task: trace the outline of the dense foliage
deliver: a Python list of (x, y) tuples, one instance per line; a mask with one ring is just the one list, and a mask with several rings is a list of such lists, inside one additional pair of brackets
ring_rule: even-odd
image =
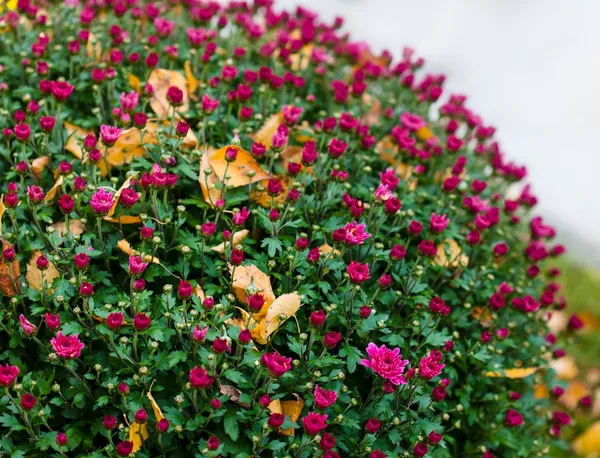
[[(564, 355), (545, 325), (551, 308), (564, 308), (551, 259), (565, 250), (552, 241), (556, 231), (532, 214), (537, 199), (523, 182), (527, 170), (507, 160), (494, 136), (495, 130), (467, 106), (464, 95), (443, 96), (444, 76), (423, 73), (423, 61), (407, 48), (398, 61), (388, 51), (378, 56), (343, 32), (341, 18), (329, 25), (304, 8), (284, 13), (268, 0), (222, 4), (197, 0), (146, 3), (136, 0), (67, 0), (62, 4), (19, 0), (15, 11), (4, 11), (0, 25), (0, 145), (2, 262), (0, 266), (0, 387), (1, 451), (16, 456), (251, 457), (546, 456), (570, 418), (534, 389), (544, 384), (555, 397), (562, 393), (548, 362)], [(574, 315), (568, 332), (582, 326)]]

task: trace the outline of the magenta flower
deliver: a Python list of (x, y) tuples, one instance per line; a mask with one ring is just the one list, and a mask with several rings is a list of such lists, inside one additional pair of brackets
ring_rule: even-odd
[(134, 111), (138, 103), (139, 99), (137, 92), (132, 90), (128, 93), (122, 92), (120, 98), (121, 109), (126, 112), (130, 112)]
[(129, 256), (129, 274), (133, 276), (141, 275), (144, 271), (150, 262), (144, 262), (140, 256)]
[(192, 339), (197, 342), (202, 342), (205, 340), (207, 333), (209, 329), (208, 326), (204, 328), (202, 328), (198, 325), (197, 324), (192, 333)]
[(349, 275), (351, 282), (355, 284), (359, 284), (364, 282), (370, 279), (370, 272), (368, 263), (361, 264), (353, 260), (347, 267), (347, 271)]
[(311, 412), (301, 419), (305, 430), (307, 434), (313, 436), (318, 434), (325, 429), (327, 425), (326, 421), (328, 417), (327, 414), (320, 414), (316, 412)]
[(445, 215), (439, 215), (432, 213), (430, 220), (430, 230), (435, 233), (440, 233), (445, 230), (449, 223), (449, 218)]
[(12, 366), (7, 364), (3, 366), (0, 364), (0, 386), (7, 387), (13, 384), (20, 372), (20, 369), (16, 366)]
[(419, 128), (425, 127), (426, 124), (423, 118), (417, 115), (408, 112), (405, 112), (400, 116), (400, 120), (404, 127), (411, 130), (415, 131), (421, 129)]
[(404, 369), (408, 364), (408, 360), (402, 360), (402, 356), (399, 348), (389, 349), (384, 345), (377, 347), (372, 341), (366, 348), (369, 359), (361, 359), (360, 363), (366, 367), (371, 368), (374, 372), (395, 385), (406, 384), (407, 382), (403, 376)]
[(360, 245), (364, 243), (364, 241), (371, 237), (371, 234), (365, 231), (365, 224), (358, 224), (356, 221), (349, 223), (342, 229), (345, 231), (345, 243), (350, 246)]
[(435, 377), (441, 373), (445, 365), (441, 363), (442, 354), (436, 350), (432, 350), (426, 357), (422, 358), (419, 364), (419, 375), (423, 378), (427, 380), (431, 379)]
[(111, 146), (115, 144), (122, 132), (122, 129), (116, 126), (102, 125), (100, 129), (100, 134), (102, 143), (107, 146)]
[(90, 204), (94, 212), (98, 215), (106, 215), (110, 210), (114, 203), (113, 196), (112, 192), (107, 192), (103, 187), (101, 189), (95, 192), (90, 200)]
[(329, 407), (335, 403), (337, 399), (338, 395), (336, 391), (332, 390), (327, 390), (315, 384), (314, 397), (314, 404), (317, 409), (323, 410)]
[(260, 360), (261, 362), (271, 374), (273, 377), (278, 378), (282, 376), (291, 369), (291, 365), (292, 359), (281, 355), (276, 352), (271, 353), (266, 353), (262, 355)]
[(80, 341), (77, 335), (73, 335), (65, 336), (59, 331), (56, 337), (51, 340), (51, 344), (55, 353), (59, 356), (66, 359), (71, 359), (79, 357), (82, 349), (85, 347), (85, 344)]
[(377, 201), (382, 202), (384, 202), (388, 200), (393, 197), (393, 194), (390, 189), (386, 184), (380, 184), (374, 193), (374, 197)]
[(22, 329), (25, 336), (29, 336), (33, 335), (37, 331), (37, 327), (33, 324), (27, 320), (23, 314), (21, 314), (19, 318), (20, 318), (20, 324)]

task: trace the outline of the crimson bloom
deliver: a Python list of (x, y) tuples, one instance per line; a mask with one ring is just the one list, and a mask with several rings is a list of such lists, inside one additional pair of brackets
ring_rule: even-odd
[(371, 369), (383, 378), (390, 381), (394, 385), (406, 384), (407, 382), (403, 376), (404, 369), (408, 364), (408, 360), (401, 360), (402, 356), (399, 348), (389, 349), (384, 345), (377, 347), (372, 341), (366, 348), (369, 359), (361, 359), (361, 364), (366, 367)]

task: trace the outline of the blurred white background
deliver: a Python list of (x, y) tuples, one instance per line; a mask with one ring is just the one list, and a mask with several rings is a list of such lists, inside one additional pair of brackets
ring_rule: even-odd
[(600, 264), (600, 157), (598, 135), (600, 124), (600, 0), (318, 0), (278, 0), (276, 6), (287, 9), (301, 4), (330, 19), (337, 15), (345, 17), (345, 28), (355, 39), (369, 42), (375, 50), (389, 49), (397, 57), (405, 44), (412, 46), (426, 59), (426, 70), (447, 74), (446, 92), (468, 93), (470, 106), (482, 115), (486, 123), (496, 126), (501, 145), (507, 156), (527, 165), (534, 192), (541, 198), (538, 211), (558, 227), (561, 236), (572, 251), (589, 263)]

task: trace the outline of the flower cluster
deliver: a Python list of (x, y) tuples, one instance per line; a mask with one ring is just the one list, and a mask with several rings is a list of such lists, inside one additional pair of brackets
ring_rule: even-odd
[[(424, 60), (408, 47), (398, 59), (386, 51), (378, 55), (343, 31), (340, 17), (329, 24), (304, 7), (282, 12), (272, 0), (218, 2), (195, 0), (161, 2), (77, 0), (60, 2), (20, 0), (0, 15), (0, 234), (2, 245), (0, 264), (0, 425), (11, 432), (0, 440), (0, 451), (15, 456), (242, 457), (499, 457), (546, 456), (572, 420), (535, 389), (545, 384), (554, 397), (565, 391), (550, 366), (566, 353), (545, 325), (553, 310), (566, 308), (552, 261), (566, 250), (555, 242), (555, 230), (533, 213), (538, 199), (523, 181), (527, 170), (506, 158), (490, 125), (468, 105), (465, 95), (444, 93), (444, 75), (425, 73)], [(574, 315), (566, 332), (577, 331), (584, 323)]]

